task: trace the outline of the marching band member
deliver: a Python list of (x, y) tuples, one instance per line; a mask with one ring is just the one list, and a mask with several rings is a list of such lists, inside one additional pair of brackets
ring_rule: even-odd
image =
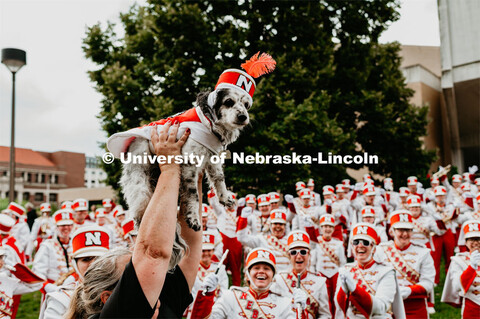
[(202, 228), (203, 232), (208, 231), (214, 234), (215, 238), (214, 244), (215, 243), (213, 258), (213, 261), (219, 261), (224, 252), (222, 238), (219, 232), (216, 227), (212, 227), (208, 224), (209, 216), (210, 216), (209, 211), (210, 209), (208, 205), (204, 204), (202, 204)]
[(138, 230), (136, 227), (134, 220), (130, 218), (126, 219), (122, 222), (123, 238), (127, 244), (127, 247), (131, 250), (133, 250), (136, 240), (138, 234)]
[(321, 207), (315, 206), (310, 206), (311, 196), (311, 191), (308, 189), (303, 189), (298, 192), (299, 198), (294, 200), (291, 195), (286, 195), (285, 198), (287, 202), (289, 209), (290, 213), (289, 214), (292, 218), (292, 229), (297, 230), (302, 230), (305, 226), (303, 222), (304, 219), (301, 217), (307, 216), (315, 222), (319, 220), (321, 213)]
[(271, 207), (272, 211), (274, 209), (284, 208), (284, 206), (280, 206), (280, 194), (276, 192), (271, 192), (269, 193), (268, 194), (269, 200)]
[(74, 227), (73, 231), (74, 231), (80, 227), (88, 226), (93, 224), (94, 223), (88, 220), (87, 221), (88, 211), (88, 201), (84, 199), (76, 199), (73, 203), (72, 208), (74, 211)]
[(399, 191), (399, 195), (400, 201), (398, 205), (397, 206), (396, 210), (404, 209), (408, 209), (407, 200), (408, 196), (412, 195), (411, 194), (410, 190), (406, 187), (400, 187)]
[(430, 179), (430, 183), (431, 187), (427, 188), (425, 191), (423, 198), (425, 203), (428, 204), (429, 202), (433, 202), (435, 199), (434, 189), (438, 186), (440, 186), (440, 181), (438, 177), (431, 177)]
[(95, 212), (95, 224), (104, 228), (104, 232), (105, 231), (108, 233), (110, 242), (109, 247), (113, 248), (115, 245), (113, 236), (113, 232), (112, 228), (106, 226), (108, 226), (108, 219), (107, 221), (108, 216), (104, 208), (97, 208)]
[(117, 205), (112, 212), (113, 214), (114, 221), (112, 224), (104, 226), (111, 229), (111, 239), (113, 242), (114, 247), (118, 246), (126, 246), (126, 244), (124, 240), (124, 233), (121, 225), (126, 218), (126, 211), (124, 211), (122, 206), (121, 205)]
[(401, 295), (404, 300), (405, 311), (407, 318), (429, 318), (428, 311), (427, 298), (429, 293), (433, 293), (433, 283), (435, 275), (434, 263), (429, 249), (412, 243), (411, 241), (414, 225), (412, 221), (412, 215), (407, 210), (399, 210), (392, 213), (390, 220), (391, 228), (394, 234), (394, 241), (390, 241), (379, 245), (377, 252), (378, 260), (389, 262), (396, 269), (396, 274), (400, 288)]
[(4, 250), (6, 251), (4, 259), (7, 265), (12, 266), (18, 263), (25, 263), (25, 257), (22, 250), (18, 245), (16, 238), (11, 235), (11, 230), (15, 224), (15, 220), (8, 215), (4, 214), (0, 214), (0, 246), (3, 246)]
[(442, 236), (445, 232), (445, 230), (440, 230), (437, 225), (434, 218), (428, 214), (422, 214), (422, 205), (421, 198), (416, 195), (412, 195), (407, 198), (408, 209), (412, 215), (413, 231), (412, 230), (411, 242), (414, 244), (431, 249), (433, 252), (435, 249), (432, 239), (432, 235)]
[(240, 243), (248, 247), (253, 248), (262, 247), (270, 249), (275, 255), (277, 267), (279, 271), (287, 271), (290, 265), (289, 256), (287, 251), (286, 220), (286, 213), (281, 209), (273, 210), (270, 215), (270, 233), (264, 234), (250, 235), (246, 227), (248, 217), (252, 212), (250, 207), (243, 209), (241, 216), (238, 223), (238, 227), (237, 236)]
[(329, 185), (324, 186), (322, 191), (324, 199), (324, 204), (321, 208), (320, 215), (321, 216), (325, 214), (332, 214), (335, 219), (335, 228), (333, 236), (339, 240), (343, 241), (343, 235), (344, 231), (347, 227), (349, 218), (349, 213), (347, 209), (349, 205), (347, 206), (340, 204), (335, 201), (335, 189)]
[(320, 194), (314, 191), (315, 183), (313, 179), (311, 178), (310, 178), (307, 183), (307, 187), (311, 192), (311, 201), (310, 205), (313, 206), (321, 206), (321, 199)]
[(296, 181), (295, 188), (296, 192), (299, 197), (299, 192), (302, 190), (307, 188), (305, 183), (302, 181), (298, 181), (297, 183)]
[(362, 219), (361, 212), (362, 208), (366, 206), (370, 206), (375, 207), (376, 216), (377, 220), (382, 222), (386, 219), (387, 209), (384, 200), (381, 196), (377, 196), (377, 192), (374, 186), (370, 184), (370, 185), (367, 184), (364, 188), (362, 192), (362, 196), (357, 198), (352, 202), (352, 206), (355, 210), (356, 216), (352, 217), (352, 223), (355, 224), (355, 221), (358, 221)]
[(8, 206), (2, 213), (4, 212), (15, 220), (15, 224), (11, 230), (11, 234), (17, 241), (16, 245), (20, 248), (23, 253), (27, 247), (30, 239), (30, 229), (27, 224), (24, 220), (26, 209), (22, 206), (14, 202), (10, 202)]
[(47, 294), (41, 309), (39, 319), (62, 319), (67, 310), (73, 293), (79, 283), (83, 281), (83, 277), (91, 263), (93, 263), (97, 257), (104, 255), (110, 248), (110, 240), (109, 235), (104, 227), (96, 225), (81, 227), (76, 230), (72, 237), (72, 265), (75, 271), (72, 281), (66, 280), (63, 284), (53, 291)]
[(362, 222), (365, 223), (372, 224), (375, 229), (379, 238), (380, 242), (387, 242), (388, 240), (385, 227), (384, 227), (375, 223), (379, 220), (375, 218), (377, 215), (375, 208), (371, 206), (366, 206), (361, 210), (362, 218)]
[(269, 227), (268, 223), (268, 219), (270, 215), (271, 208), (270, 199), (267, 194), (262, 194), (257, 197), (257, 200), (259, 213), (255, 212), (249, 215), (249, 229), (253, 235), (262, 233), (267, 232)]
[(445, 280), (445, 284), (442, 295), (441, 301), (446, 302), (451, 304), (462, 305), (462, 319), (471, 319), (478, 318), (480, 313), (480, 221), (476, 220), (472, 220), (463, 224), (462, 229), (465, 235), (466, 245), (469, 251), (458, 253), (453, 258)]
[(53, 220), (50, 216), (51, 212), (51, 207), (50, 203), (41, 203), (40, 208), (41, 216), (35, 219), (32, 227), (31, 232), (30, 241), (27, 247), (26, 255), (31, 256), (33, 251), (34, 245), (37, 250), (43, 240), (50, 238), (53, 236), (55, 228), (55, 224)]
[(373, 257), (378, 241), (378, 237), (375, 230), (371, 225), (363, 223), (359, 223), (352, 229), (352, 236), (353, 250), (355, 261), (346, 265), (340, 269), (335, 298), (336, 308), (336, 313), (335, 318), (392, 318), (392, 311), (396, 318), (401, 319), (405, 318), (405, 314), (402, 300), (396, 279), (395, 272), (391, 265), (384, 263), (378, 262)]
[(411, 195), (415, 195), (419, 196), (422, 200), (423, 202), (423, 194), (420, 194), (418, 188), (418, 180), (416, 176), (411, 176), (407, 178), (407, 187), (409, 188)]
[(388, 211), (392, 211), (396, 210), (400, 202), (399, 193), (394, 191), (394, 184), (392, 178), (385, 178), (383, 181), (385, 193), (385, 202), (388, 209)]
[(295, 288), (300, 288), (306, 293), (307, 297), (305, 310), (307, 314), (307, 318), (331, 318), (331, 314), (329, 310), (329, 297), (326, 284), (326, 279), (318, 273), (308, 271), (308, 267), (310, 262), (310, 239), (307, 233), (298, 230), (292, 232), (288, 237), (288, 251), (290, 255), (290, 262), (292, 267), (291, 271), (278, 273), (274, 279), (274, 285), (271, 289), (282, 293), (282, 295), (293, 295)]
[(294, 304), (291, 298), (282, 296), (270, 290), (273, 278), (277, 270), (276, 265), (275, 257), (273, 253), (267, 249), (263, 248), (256, 248), (249, 253), (246, 260), (246, 273), (248, 280), (249, 287), (239, 287), (233, 286), (221, 296), (219, 300), (213, 306), (209, 319), (219, 319), (230, 318), (234, 319), (257, 318), (292, 319), (296, 317), (295, 316), (294, 308), (298, 302), (304, 306), (306, 302), (306, 296), (300, 288), (297, 294), (294, 293)]

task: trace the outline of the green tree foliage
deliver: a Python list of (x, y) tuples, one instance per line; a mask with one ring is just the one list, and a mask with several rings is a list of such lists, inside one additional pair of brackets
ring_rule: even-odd
[[(372, 172), (403, 180), (411, 174), (425, 175), (434, 154), (425, 151), (419, 138), (426, 133), (426, 108), (414, 107), (407, 102), (412, 93), (404, 84), (404, 79), (399, 69), (398, 44), (378, 45), (378, 37), (398, 15), (398, 1), (238, 1), (203, 1), (151, 0), (145, 7), (135, 6), (121, 16), (123, 35), (117, 35), (113, 24), (90, 26), (84, 41), (84, 52), (99, 68), (89, 73), (103, 97), (99, 118), (108, 135), (135, 127), (191, 107), (199, 91), (213, 88), (221, 72), (227, 68), (239, 68), (243, 61), (258, 51), (270, 53), (277, 61), (277, 69), (271, 74), (258, 79), (251, 116), (251, 125), (245, 129), (239, 140), (228, 148), (233, 152), (272, 154), (306, 154), (315, 155), (319, 152), (338, 154), (353, 154), (366, 152), (379, 155), (380, 163), (369, 167)], [(318, 184), (334, 184), (346, 176), (345, 165), (233, 165), (227, 162), (225, 169), (227, 184), (240, 193), (279, 190), (292, 193), (294, 181), (314, 177)], [(105, 166), (109, 176), (107, 182), (117, 188), (121, 164)], [(360, 168), (353, 164), (347, 167)]]

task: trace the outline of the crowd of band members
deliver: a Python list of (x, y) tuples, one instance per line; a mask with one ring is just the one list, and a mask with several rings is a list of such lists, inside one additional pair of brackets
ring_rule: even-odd
[[(480, 310), (480, 178), (475, 178), (475, 168), (462, 175), (453, 175), (449, 181), (446, 169), (441, 168), (430, 180), (431, 187), (424, 189), (415, 176), (407, 177), (406, 186), (395, 191), (392, 179), (384, 178), (382, 188), (368, 175), (354, 185), (347, 179), (334, 186), (324, 185), (320, 194), (315, 191), (314, 181), (291, 183), (297, 196), (272, 192), (265, 194), (237, 194), (236, 206), (226, 207), (220, 204), (213, 190), (208, 191), (208, 202), (202, 205), (203, 242), (202, 255), (192, 293), (194, 300), (183, 315), (189, 318), (296, 318), (400, 318), (428, 318), (435, 310), (433, 290), (440, 280), (440, 265), (443, 257), (447, 274), (441, 301), (462, 308), (462, 318), (477, 318)], [(92, 209), (84, 198), (62, 203), (60, 209), (53, 211), (50, 203), (42, 203), (38, 209), (41, 215), (35, 219), (31, 218), (32, 205), (22, 206), (13, 202), (0, 214), (0, 233), (2, 240), (0, 251), (0, 312), (6, 318), (15, 318), (21, 294), (38, 290), (42, 292), (40, 318), (62, 318), (70, 301), (71, 294), (82, 278), (89, 264), (107, 251), (118, 247), (131, 249), (135, 243), (136, 227), (129, 213), (110, 199), (103, 200), (101, 209)]]

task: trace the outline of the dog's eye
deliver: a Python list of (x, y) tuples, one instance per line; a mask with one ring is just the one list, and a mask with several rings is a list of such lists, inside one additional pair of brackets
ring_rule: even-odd
[(244, 102), (246, 103), (244, 104), (246, 109), (249, 110), (251, 106), (250, 105), (248, 102)]
[(231, 99), (227, 99), (226, 101), (225, 99), (224, 105), (228, 107), (232, 107), (234, 105), (234, 101)]

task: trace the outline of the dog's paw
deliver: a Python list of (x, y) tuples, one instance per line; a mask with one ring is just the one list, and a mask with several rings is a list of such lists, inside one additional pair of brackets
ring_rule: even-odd
[(202, 227), (202, 224), (197, 220), (199, 219), (195, 218), (187, 217), (185, 220), (188, 226), (195, 231), (199, 231)]

